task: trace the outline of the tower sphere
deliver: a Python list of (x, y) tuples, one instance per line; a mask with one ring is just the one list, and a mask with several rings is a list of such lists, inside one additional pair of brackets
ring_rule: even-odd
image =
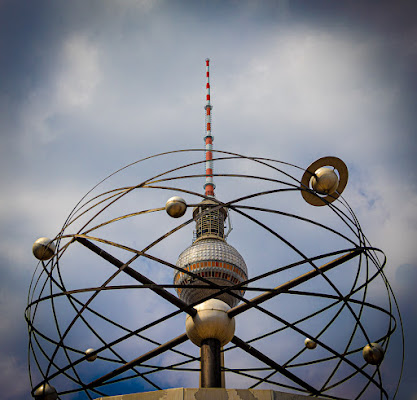
[(48, 385), (50, 384), (45, 383), (39, 387), (35, 390), (34, 395), (35, 400), (56, 400), (58, 397), (56, 389), (52, 386)]
[(187, 209), (187, 207), (186, 203), (184, 199), (178, 196), (174, 196), (169, 199), (168, 200), (165, 207), (166, 211), (171, 217), (176, 218), (182, 217), (185, 213)]
[[(192, 245), (183, 251), (178, 258), (176, 265), (184, 271), (176, 271), (174, 278), (174, 285), (188, 285), (187, 289), (180, 287), (176, 288), (179, 298), (188, 304), (196, 303), (219, 290), (215, 288), (206, 289), (192, 287), (196, 285), (210, 285), (205, 280), (222, 287), (236, 285), (247, 280), (247, 268), (244, 260), (237, 250), (226, 242), (224, 236), (224, 221), (227, 215), (227, 209), (220, 206), (218, 202), (210, 199), (205, 199), (193, 210), (193, 216), (196, 222), (195, 239)], [(231, 294), (224, 292), (216, 297), (232, 307), (238, 304), (239, 299)], [(233, 291), (237, 295), (242, 296), (246, 290), (242, 287)], [(191, 274), (205, 279), (202, 280)]]
[(217, 299), (210, 299), (194, 307), (197, 310), (197, 314), (193, 317), (188, 315), (186, 319), (186, 332), (188, 337), (195, 345), (200, 346), (202, 341), (205, 339), (218, 339), (222, 347), (231, 341), (234, 335), (235, 329), (235, 322), (234, 318), (230, 318), (226, 312), (231, 308), (224, 302)]
[(34, 242), (32, 249), (32, 251), (35, 257), (39, 260), (48, 260), (54, 256), (56, 248), (52, 240), (46, 237), (41, 237)]
[(85, 359), (89, 362), (92, 362), (96, 360), (97, 358), (97, 354), (89, 355), (95, 351), (93, 348), (90, 348), (85, 351), (86, 356), (87, 355), (89, 356)]
[(310, 184), (313, 189), (317, 192), (321, 194), (333, 194), (337, 189), (339, 185), (339, 179), (336, 173), (331, 169), (327, 167), (321, 167), (315, 171), (315, 175), (311, 177)]
[(310, 338), (306, 338), (304, 342), (306, 348), (312, 350), (310, 349), (315, 349), (317, 347), (317, 343), (311, 339)]
[(374, 365), (378, 365), (383, 361), (384, 355), (384, 351), (381, 345), (377, 343), (370, 343), (363, 348), (363, 352), (362, 352), (364, 360), (368, 363)]
[[(247, 280), (247, 267), (242, 257), (236, 249), (223, 240), (213, 238), (209, 238), (204, 240), (198, 240), (180, 254), (177, 262), (177, 266), (209, 280), (214, 283), (223, 286), (231, 286)], [(191, 288), (177, 288), (177, 292), (179, 297), (188, 304), (197, 302), (218, 290), (219, 289), (208, 289), (192, 288), (193, 285), (202, 285), (204, 283), (183, 272), (176, 272), (174, 279), (175, 285), (187, 284)], [(217, 297), (233, 308), (240, 301), (229, 293), (223, 293)], [(233, 292), (239, 295), (243, 295), (244, 290), (240, 289)]]

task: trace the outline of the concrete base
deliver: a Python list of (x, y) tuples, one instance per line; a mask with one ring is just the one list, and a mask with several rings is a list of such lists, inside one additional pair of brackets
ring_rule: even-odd
[(119, 395), (115, 396), (103, 397), (96, 400), (300, 400), (313, 399), (313, 397), (296, 394), (292, 394), (269, 390), (235, 389), (211, 388), (176, 388), (174, 389), (170, 389), (132, 394)]

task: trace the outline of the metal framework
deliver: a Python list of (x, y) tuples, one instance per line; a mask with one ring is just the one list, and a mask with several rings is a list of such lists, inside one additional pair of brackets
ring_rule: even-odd
[[(130, 391), (158, 389), (172, 386), (172, 382), (164, 380), (169, 373), (197, 375), (200, 371), (198, 349), (189, 342), (186, 334), (169, 328), (180, 324), (177, 317), (186, 314), (195, 316), (194, 304), (187, 305), (175, 295), (175, 290), (187, 286), (165, 283), (167, 270), (172, 277), (178, 269), (201, 283), (195, 287), (208, 292), (206, 299), (229, 293), (241, 302), (229, 311), (229, 316), (236, 317), (237, 331), (231, 343), (222, 350), (227, 358), (222, 370), (242, 387), (274, 388), (332, 399), (395, 399), (402, 371), (402, 364), (396, 382), (385, 385), (383, 365), (369, 365), (362, 359), (362, 349), (367, 343), (378, 342), (387, 351), (391, 336), (398, 326), (402, 338), (402, 324), (396, 300), (383, 271), (386, 261), (382, 251), (369, 244), (354, 213), (342, 196), (331, 203), (301, 182), (303, 168), (277, 160), (253, 157), (217, 150), (211, 162), (248, 163), (252, 172), (262, 167), (269, 174), (213, 174), (224, 188), (232, 187), (237, 178), (247, 192), (235, 198), (229, 194), (225, 201), (190, 190), (190, 181), (206, 176), (195, 172), (205, 161), (198, 161), (206, 149), (170, 151), (145, 158), (116, 171), (93, 188), (75, 207), (54, 240), (58, 247), (52, 260), (39, 262), (32, 279), (25, 313), (29, 334), (29, 369), (32, 393), (45, 382), (54, 385), (60, 399), (89, 398), (111, 395), (128, 379)], [(251, 278), (239, 284), (222, 287), (199, 275), (179, 268), (164, 243), (174, 238), (181, 241), (195, 219), (189, 215), (175, 221), (165, 214), (166, 193), (180, 194), (195, 201), (187, 206), (193, 208), (205, 197), (215, 203), (206, 213), (225, 208), (236, 218), (251, 227), (250, 236), (274, 241), (292, 255), (291, 261), (282, 263), (277, 255), (275, 263), (266, 266), (248, 265)], [(112, 237), (120, 223), (131, 223), (134, 230), (145, 217), (147, 225), (151, 216), (169, 220), (169, 224), (158, 223), (158, 234), (141, 239), (140, 245), (119, 242)], [(106, 278), (98, 277), (95, 285), (85, 285), (83, 275), (68, 285), (64, 278), (71, 267), (65, 261), (72, 252), (81, 260), (87, 254), (88, 260), (82, 270), (87, 275), (93, 262), (102, 266)], [(118, 317), (134, 305), (119, 309), (125, 293), (139, 293), (141, 301), (155, 304), (155, 314), (140, 316), (128, 326), (120, 322)], [(314, 234), (307, 244), (294, 242), (283, 227), (283, 220), (333, 237), (339, 248), (328, 249)], [(137, 167), (147, 170), (147, 163), (158, 160), (155, 175), (123, 187), (106, 185), (120, 174)], [(147, 198), (150, 191), (154, 194), (152, 208), (136, 203), (131, 213), (120, 214), (117, 206), (133, 195), (136, 199)], [(295, 213), (284, 205), (300, 201), (304, 192), (327, 204), (319, 210), (305, 203), (301, 212)], [(197, 161), (174, 166), (161, 172), (161, 164), (178, 154), (197, 155)], [(384, 288), (384, 305), (370, 296), (374, 284), (379, 297)], [(317, 343), (317, 349), (309, 350), (303, 345), (305, 336)], [(117, 304), (101, 303), (110, 292)], [(132, 338), (143, 351), (132, 354)], [(96, 343), (95, 351), (85, 354), (90, 342)], [(337, 276), (348, 272), (352, 278), (339, 281)], [(287, 349), (274, 351), (274, 347), (285, 342)], [(96, 354), (94, 369), (87, 360)], [(262, 331), (251, 329), (251, 324), (263, 326)], [(243, 287), (247, 290), (245, 299), (238, 294)], [(379, 319), (377, 335), (372, 319)], [(340, 333), (340, 340), (333, 340), (336, 332)], [(328, 223), (329, 215), (337, 224)], [(226, 364), (229, 356), (233, 366)], [(235, 361), (242, 356), (246, 361)], [(257, 253), (265, 249), (252, 249)]]

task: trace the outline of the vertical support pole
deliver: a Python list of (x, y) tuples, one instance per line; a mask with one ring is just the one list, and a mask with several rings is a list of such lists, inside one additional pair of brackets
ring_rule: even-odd
[(224, 388), (226, 387), (225, 378), (225, 374), (224, 367), (225, 363), (224, 358), (224, 354), (223, 347), (221, 347), (221, 381), (221, 387)]
[(221, 366), (221, 362), (220, 341), (217, 339), (204, 339), (201, 344), (201, 348), (200, 352), (201, 358), (201, 369), (200, 384), (202, 388), (222, 388)]

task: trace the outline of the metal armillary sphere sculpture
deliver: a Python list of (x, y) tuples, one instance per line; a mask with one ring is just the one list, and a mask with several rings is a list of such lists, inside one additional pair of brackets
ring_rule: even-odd
[[(212, 150), (211, 109), (208, 84), (205, 149), (167, 152), (140, 160), (117, 171), (91, 190), (77, 205), (53, 240), (42, 238), (35, 242), (33, 252), (39, 262), (31, 283), (25, 315), (29, 329), (29, 368), (33, 396), (39, 400), (83, 398), (89, 399), (117, 394), (183, 386), (223, 387), (226, 381), (234, 387), (271, 388), (328, 399), (395, 399), (402, 366), (393, 385), (392, 374), (386, 374), (383, 361), (392, 335), (397, 327), (402, 331), (397, 303), (383, 271), (386, 261), (383, 252), (369, 244), (353, 211), (341, 195), (347, 184), (348, 176), (346, 165), (336, 157), (322, 157), (306, 169), (281, 161)], [(206, 177), (205, 194), (194, 191), (195, 182)], [(222, 191), (219, 197), (214, 196), (214, 177)], [(234, 246), (230, 245), (231, 215), (236, 228), (232, 236)], [(206, 165), (205, 175), (200, 172), (202, 162)], [(192, 244), (183, 251), (193, 234)], [(207, 159), (201, 161), (203, 151)]]
[[(138, 388), (158, 388), (170, 385), (165, 373), (198, 373), (200, 357), (191, 345), (180, 345), (190, 339), (199, 346), (204, 339), (193, 324), (208, 298), (222, 303), (208, 308), (219, 312), (229, 326), (217, 336), (227, 359), (231, 359), (233, 366), (223, 365), (222, 371), (239, 377), (251, 387), (274, 386), (333, 399), (352, 398), (377, 391), (384, 398), (391, 398), (384, 387), (382, 361), (397, 323), (394, 297), (383, 272), (385, 257), (381, 251), (369, 245), (352, 210), (337, 192), (321, 194), (333, 186), (333, 169), (329, 169), (331, 178), (329, 184), (319, 176), (287, 163), (217, 151), (216, 163), (248, 163), (272, 172), (264, 175), (230, 174), (213, 174), (219, 182), (232, 181), (221, 186), (248, 193), (221, 201), (189, 190), (189, 181), (204, 175), (189, 171), (200, 165), (202, 161), (190, 162), (124, 187), (110, 187), (98, 194), (92, 192), (79, 203), (53, 241), (44, 238), (40, 247), (35, 242), (34, 253), (40, 260), (32, 281), (26, 314), (30, 337), (30, 367), (34, 396), (44, 388), (62, 398), (83, 391), (88, 399), (117, 392), (117, 384), (128, 379), (139, 381)], [(222, 238), (216, 238), (214, 231), (199, 234), (198, 230), (215, 215), (224, 216), (224, 209), (245, 229), (238, 237), (247, 248), (245, 254), (255, 251), (247, 270), (242, 256)], [(131, 168), (172, 156), (202, 154), (197, 149), (158, 155), (133, 164)], [(304, 233), (308, 240), (300, 245), (289, 240), (292, 224), (305, 227)], [(386, 308), (369, 300), (374, 284), (380, 294), (381, 282), (386, 289)], [(189, 227), (196, 222), (195, 241), (178, 257), (178, 247), (190, 234)], [(119, 231), (131, 236), (127, 243), (109, 239)], [(253, 357), (240, 365), (235, 352), (244, 352)], [(214, 255), (204, 255), (204, 244), (215, 242)], [(320, 163), (332, 167), (341, 161), (327, 156)], [(352, 379), (356, 393), (347, 398), (340, 395), (349, 385), (349, 393), (353, 392)], [(184, 313), (188, 314), (187, 333), (174, 334), (184, 328)], [(100, 184), (96, 189), (129, 169), (123, 169)], [(142, 192), (146, 202), (154, 203), (153, 207), (140, 206)], [(321, 192), (314, 191), (313, 181), (322, 184)], [(251, 191), (260, 185), (265, 185), (265, 191)], [(150, 215), (155, 217), (155, 225), (150, 225)], [(263, 203), (281, 206), (267, 208)], [(161, 357), (152, 359), (166, 353), (172, 357)], [(379, 320), (377, 332), (373, 322)], [(186, 211), (194, 207), (194, 215)]]

